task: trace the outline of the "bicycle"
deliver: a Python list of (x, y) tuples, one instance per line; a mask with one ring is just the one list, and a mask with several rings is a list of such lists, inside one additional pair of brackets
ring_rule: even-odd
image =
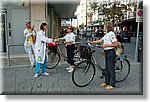
[[(93, 54), (94, 52), (95, 54), (95, 50), (91, 50), (87, 53), (89, 53), (89, 58), (87, 58), (76, 65), (76, 66), (72, 74), (72, 80), (75, 85), (79, 87), (83, 87), (87, 86), (90, 82), (91, 83), (94, 78), (96, 70), (95, 66), (100, 70), (102, 71), (102, 76), (100, 76), (101, 79), (105, 77), (105, 73), (106, 73), (105, 69), (101, 67), (101, 66), (96, 59)], [(130, 72), (130, 66), (131, 66), (129, 61), (125, 55), (120, 55), (122, 56), (116, 57), (115, 62), (115, 70), (116, 78), (116, 82), (121, 82), (125, 80), (128, 76)], [(88, 49), (94, 48), (96, 46), (91, 46), (88, 42)]]
[[(63, 53), (61, 47), (60, 49), (60, 45), (64, 45), (60, 42), (56, 44), (58, 45), (56, 46), (52, 49), (48, 49), (48, 60), (47, 67), (45, 68), (49, 69), (53, 69), (54, 68), (59, 64), (61, 56), (65, 59), (63, 60), (68, 62), (68, 60), (67, 56)], [(79, 55), (78, 57), (78, 52), (80, 52), (76, 49), (78, 48), (75, 49), (74, 58), (74, 62), (78, 62), (80, 59)]]

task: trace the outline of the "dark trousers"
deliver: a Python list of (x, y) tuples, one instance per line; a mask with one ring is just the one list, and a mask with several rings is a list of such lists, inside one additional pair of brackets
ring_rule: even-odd
[(74, 65), (74, 60), (73, 62), (74, 56), (75, 45), (73, 44), (71, 45), (67, 45), (66, 50), (67, 48), (67, 54), (68, 62), (70, 65)]
[(115, 50), (113, 49), (109, 50), (105, 50), (104, 53), (105, 51), (105, 66), (106, 72), (105, 79), (105, 83), (111, 85), (111, 86), (115, 87), (116, 78), (115, 73)]

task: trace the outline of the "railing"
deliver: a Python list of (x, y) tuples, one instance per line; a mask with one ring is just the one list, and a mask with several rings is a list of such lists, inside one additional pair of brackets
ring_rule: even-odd
[(10, 52), (9, 48), (12, 46), (24, 46), (19, 44), (18, 45), (16, 44), (8, 44), (7, 47), (7, 65), (10, 66)]

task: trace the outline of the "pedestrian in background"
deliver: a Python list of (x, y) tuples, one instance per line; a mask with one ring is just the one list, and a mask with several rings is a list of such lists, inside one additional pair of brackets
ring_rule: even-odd
[(24, 31), (24, 35), (26, 38), (24, 43), (24, 47), (26, 51), (28, 54), (31, 65), (31, 68), (34, 68), (35, 56), (34, 52), (35, 44), (36, 33), (34, 29), (34, 25), (32, 28), (31, 26), (31, 22), (26, 20), (25, 22), (26, 28)]
[(47, 73), (46, 70), (46, 64), (47, 60), (46, 49), (46, 43), (50, 43), (53, 42), (53, 39), (49, 38), (46, 37), (46, 31), (48, 27), (46, 23), (42, 23), (40, 27), (40, 30), (37, 34), (36, 38), (35, 49), (36, 63), (36, 69), (34, 77), (35, 77), (35, 78), (39, 76), (40, 66), (42, 66), (42, 75), (49, 75), (48, 71)]
[(105, 29), (106, 33), (102, 39), (96, 41), (90, 42), (88, 43), (95, 44), (102, 42), (103, 42), (103, 45), (101, 45), (101, 48), (104, 48), (105, 58), (105, 68), (106, 72), (105, 77), (105, 82), (99, 85), (107, 88), (104, 89), (111, 90), (115, 87), (116, 80), (115, 71), (115, 50), (114, 48), (118, 46), (118, 42), (115, 35), (113, 31), (114, 27), (112, 22), (108, 21), (106, 23), (105, 21), (104, 27), (104, 31)]
[(68, 26), (67, 32), (69, 32), (62, 38), (54, 39), (57, 41), (61, 40), (65, 40), (66, 50), (67, 48), (67, 54), (68, 62), (70, 65), (70, 67), (65, 69), (69, 71), (67, 72), (72, 72), (74, 70), (75, 66), (74, 61), (73, 62), (74, 57), (75, 43), (75, 34), (73, 32), (73, 27), (72, 26)]

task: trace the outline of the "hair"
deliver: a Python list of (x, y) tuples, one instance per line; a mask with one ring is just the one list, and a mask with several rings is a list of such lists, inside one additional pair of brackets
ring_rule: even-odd
[(42, 23), (40, 27), (40, 30), (44, 30), (44, 26), (48, 25), (46, 23)]
[(114, 26), (112, 22), (110, 21), (106, 21), (104, 25), (105, 25), (107, 31), (114, 31)]
[(75, 29), (71, 26), (66, 27), (69, 29), (71, 29), (71, 32), (75, 31), (73, 30)]

